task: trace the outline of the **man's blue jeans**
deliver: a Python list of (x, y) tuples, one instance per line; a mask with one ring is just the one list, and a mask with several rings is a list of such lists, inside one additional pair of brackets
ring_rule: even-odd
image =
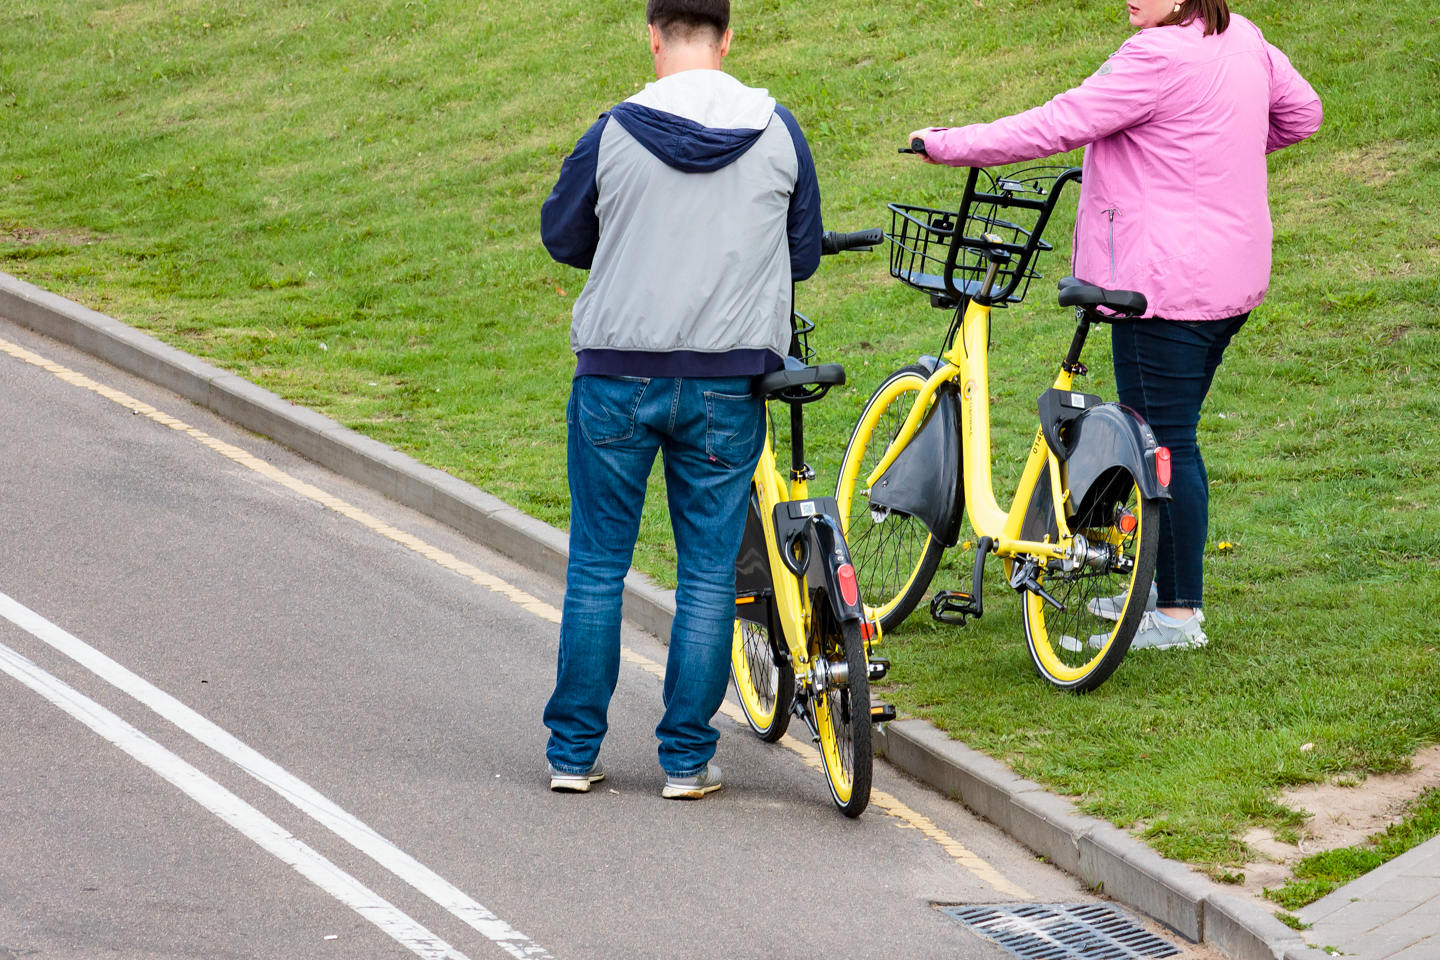
[(619, 675), (622, 584), (631, 564), (648, 480), (657, 452), (662, 450), (669, 512), (677, 550), (677, 596), (663, 690), (664, 714), (658, 728), (660, 766), (671, 777), (699, 775), (714, 754), (718, 733), (709, 723), (723, 700), (727, 682), (734, 621), (734, 567), (743, 530), (750, 480), (764, 442), (764, 402), (752, 395), (749, 378), (649, 378), (583, 376), (575, 378), (567, 412), (571, 515), (566, 592), (563, 607), (556, 686), (543, 715), (551, 734), (546, 753), (551, 766), (565, 772), (586, 772), (594, 765), (608, 727), (607, 710)]
[(1170, 449), (1172, 460), (1171, 501), (1162, 503), (1159, 512), (1160, 534), (1156, 573), (1158, 606), (1200, 608), (1203, 601), (1203, 551), (1208, 532), (1208, 478), (1197, 441), (1197, 428), (1203, 404), (1228, 343), (1248, 318), (1248, 313), (1222, 320), (1197, 322), (1171, 321), (1157, 318), (1115, 322), (1112, 326), (1112, 353), (1119, 402), (1135, 409), (1153, 429), (1159, 443)]

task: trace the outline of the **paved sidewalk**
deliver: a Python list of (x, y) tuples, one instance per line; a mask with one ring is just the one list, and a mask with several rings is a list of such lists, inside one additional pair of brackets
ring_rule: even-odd
[[(1440, 837), (1435, 837), (1297, 913), (1311, 928), (1303, 933), (1308, 943), (1320, 948), (1335, 948), (1342, 956), (1368, 960), (1437, 960), (1440, 956)], [(1290, 949), (1285, 960), (1307, 960), (1321, 955), (1314, 949)]]
[[(1210, 943), (1236, 960), (1322, 960), (1328, 953), (1367, 960), (1440, 960), (1440, 837), (1432, 840), (1298, 913), (1312, 927), (1299, 933), (1277, 920), (1275, 907), (1238, 896), (1183, 864), (1165, 859), (1126, 832), (1076, 812), (1073, 805), (920, 720), (904, 719), (884, 725), (876, 741), (889, 762), (968, 806), (1040, 855), (1121, 903), (1164, 924), (1193, 941)], [(0, 316), (68, 344), (196, 402), (243, 427), (265, 435), (341, 475), (361, 483), (543, 573), (563, 577), (567, 536), (469, 485), (92, 310), (0, 272)], [(664, 638), (674, 611), (673, 592), (661, 590), (634, 573), (627, 581), (626, 616), (637, 626)]]

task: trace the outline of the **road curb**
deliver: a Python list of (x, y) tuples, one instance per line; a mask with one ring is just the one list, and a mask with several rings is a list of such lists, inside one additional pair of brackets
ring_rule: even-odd
[[(568, 536), (464, 482), (170, 346), (119, 321), (9, 275), (0, 272), (0, 315), (182, 396), (255, 433), (262, 434), (326, 468), (432, 518), (542, 574), (563, 579), (568, 551)], [(1284, 960), (1308, 950), (1300, 936), (1259, 905), (1236, 896), (1182, 864), (1167, 860), (1113, 824), (1079, 814), (1070, 802), (1021, 777), (997, 761), (954, 740), (925, 721), (910, 718), (893, 721), (877, 731), (878, 749), (892, 764), (962, 803), (1028, 848), (1107, 896), (1164, 924), (1194, 942), (1209, 942), (1237, 960)], [(674, 613), (674, 594), (633, 571), (626, 581), (625, 614), (635, 625), (665, 639)]]

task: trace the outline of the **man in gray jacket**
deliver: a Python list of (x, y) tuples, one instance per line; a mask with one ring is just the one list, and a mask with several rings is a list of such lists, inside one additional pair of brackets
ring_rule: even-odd
[(712, 762), (718, 733), (710, 723), (725, 695), (734, 617), (734, 570), (750, 483), (765, 436), (763, 400), (750, 392), (753, 376), (781, 368), (791, 340), (792, 283), (807, 278), (818, 265), (822, 232), (818, 185), (807, 143), (793, 117), (763, 90), (746, 87), (720, 69), (731, 43), (728, 0), (648, 0), (647, 19), (657, 81), (601, 116), (577, 143), (542, 211), (542, 239), (554, 259), (591, 272), (574, 308), (571, 339), (578, 363), (567, 412), (571, 504), (570, 549), (555, 689), (544, 711), (552, 789), (585, 792), (605, 775), (598, 758), (620, 662), (621, 597), (636, 541), (647, 482), (657, 452), (663, 452), (667, 495), (678, 557), (676, 604), (663, 691), (665, 714), (656, 730), (666, 798), (698, 798), (721, 787), (720, 769)]

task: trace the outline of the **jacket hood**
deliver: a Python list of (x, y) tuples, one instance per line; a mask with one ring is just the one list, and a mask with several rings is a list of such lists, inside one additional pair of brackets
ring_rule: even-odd
[(693, 70), (675, 74), (647, 85), (643, 91), (611, 110), (611, 116), (656, 158), (682, 172), (711, 172), (731, 164), (750, 148), (769, 125), (777, 103), (766, 90), (750, 88), (719, 70)]

